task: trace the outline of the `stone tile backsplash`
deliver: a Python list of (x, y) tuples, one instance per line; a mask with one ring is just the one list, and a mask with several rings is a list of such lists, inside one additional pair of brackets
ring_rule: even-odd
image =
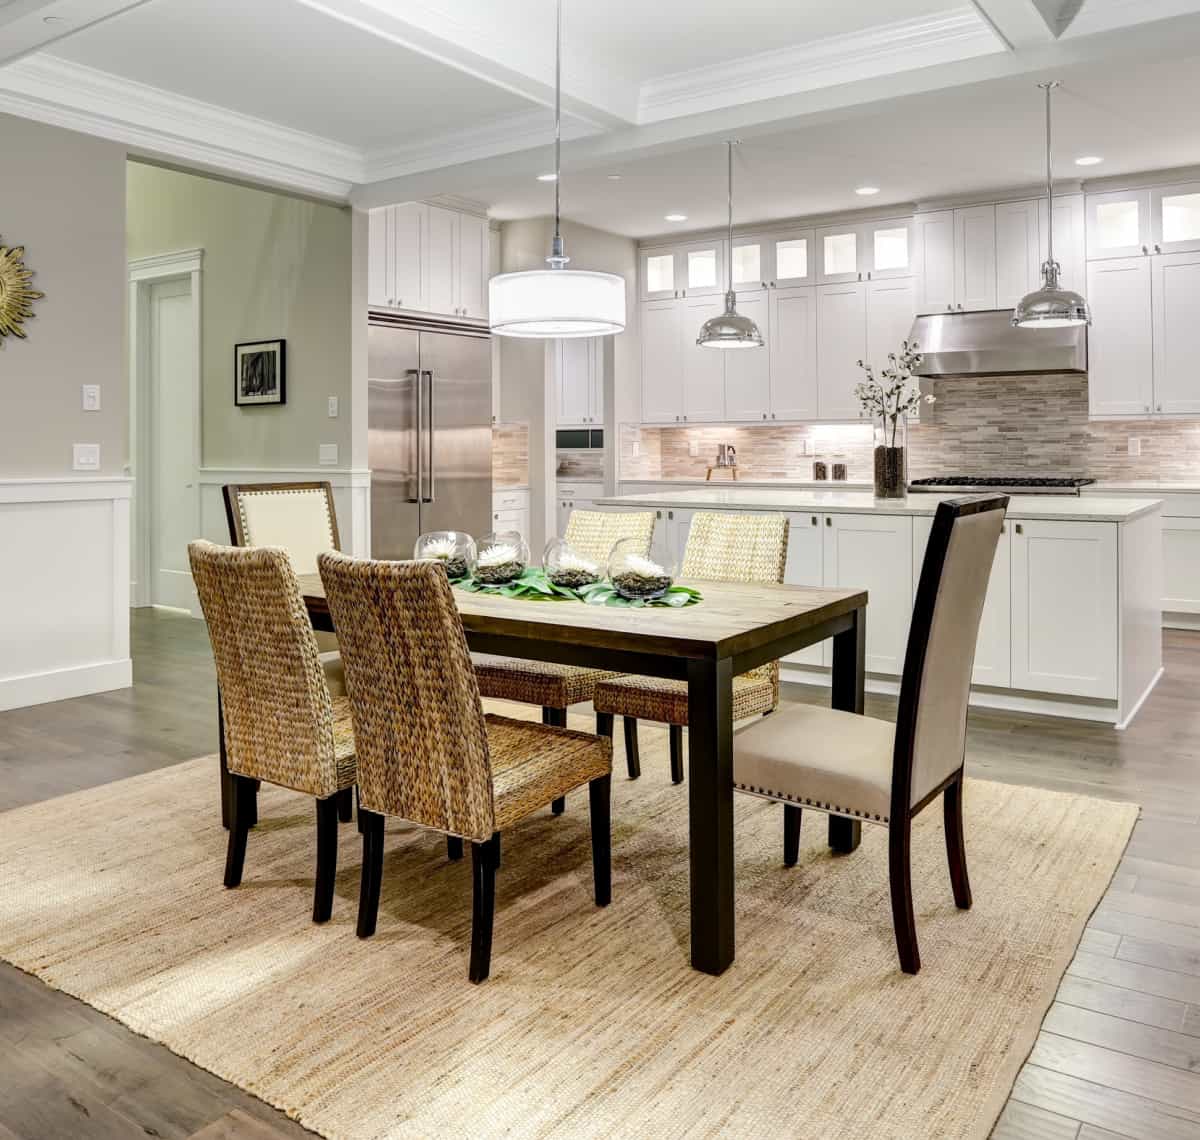
[(494, 489), (501, 490), (508, 488), (527, 486), (529, 482), (529, 426), (525, 423), (501, 423), (492, 426), (492, 479)]
[[(1200, 421), (1089, 421), (1086, 376), (1058, 375), (1037, 377), (961, 379), (927, 382), (922, 389), (936, 396), (935, 404), (922, 406), (921, 422), (908, 428), (910, 478), (949, 473), (1086, 476), (1101, 480), (1159, 479), (1168, 481), (1200, 478)], [(706, 467), (714, 462), (719, 442), (737, 446), (740, 473), (744, 479), (810, 480), (814, 460), (847, 463), (850, 480), (870, 480), (872, 440), (869, 425), (839, 425), (648, 427), (623, 425), (619, 433), (620, 477), (624, 480), (667, 478), (704, 478)], [(1141, 439), (1141, 456), (1128, 455), (1129, 436)], [(641, 454), (632, 456), (635, 440)], [(698, 455), (688, 454), (694, 441)]]

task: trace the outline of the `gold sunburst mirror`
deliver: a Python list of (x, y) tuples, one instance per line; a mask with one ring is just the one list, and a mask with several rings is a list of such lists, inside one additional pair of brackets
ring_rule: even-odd
[(23, 247), (8, 247), (0, 242), (0, 340), (9, 335), (24, 338), (26, 334), (22, 326), (25, 319), (34, 317), (32, 302), (45, 296), (31, 287), (33, 272), (25, 267)]

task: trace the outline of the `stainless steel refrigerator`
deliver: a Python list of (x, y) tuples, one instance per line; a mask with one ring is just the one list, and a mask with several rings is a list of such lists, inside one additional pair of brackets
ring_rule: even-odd
[(492, 413), (490, 337), (486, 332), (397, 320), (385, 324), (372, 317), (368, 343), (368, 423), (371, 478), (371, 556), (386, 559), (410, 559), (417, 536), (430, 530), (462, 530), (477, 538), (491, 530), (491, 482)]

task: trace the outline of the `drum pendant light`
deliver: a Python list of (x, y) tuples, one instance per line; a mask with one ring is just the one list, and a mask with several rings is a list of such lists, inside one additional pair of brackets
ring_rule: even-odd
[(499, 274), (489, 281), (489, 330), (496, 335), (539, 339), (589, 337), (623, 332), (626, 319), (625, 278), (609, 273), (566, 269), (568, 262), (560, 232), (560, 197), (562, 0), (556, 3), (555, 96), (555, 230), (551, 254), (545, 259), (549, 269)]
[(704, 323), (697, 338), (697, 344), (704, 347), (725, 348), (743, 348), (762, 347), (764, 342), (760, 332), (753, 320), (736, 312), (736, 297), (733, 287), (733, 220), (732, 157), (735, 141), (727, 142), (728, 154), (728, 240), (726, 252), (727, 264), (727, 290), (725, 296), (725, 311), (720, 315), (710, 319)]
[(1060, 264), (1053, 257), (1053, 191), (1051, 137), (1051, 92), (1061, 84), (1054, 81), (1037, 85), (1045, 91), (1046, 109), (1046, 148), (1048, 209), (1047, 258), (1041, 267), (1042, 287), (1021, 298), (1013, 313), (1012, 326), (1031, 329), (1046, 329), (1091, 324), (1091, 315), (1085, 298), (1073, 291), (1059, 287)]

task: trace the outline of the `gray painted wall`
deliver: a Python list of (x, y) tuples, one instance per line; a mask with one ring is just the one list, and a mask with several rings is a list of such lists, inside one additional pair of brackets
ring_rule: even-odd
[[(102, 474), (120, 474), (127, 459), (127, 393), (125, 351), (125, 156), (123, 146), (0, 113), (0, 237), (6, 245), (24, 245), (27, 265), (35, 271), (34, 286), (47, 294), (35, 307), (36, 317), (26, 323), (27, 338), (0, 340), (0, 477), (51, 477), (71, 474), (73, 442), (100, 443)], [(102, 411), (81, 411), (81, 383), (101, 384)]]
[[(133, 258), (191, 248), (203, 248), (202, 465), (212, 467), (316, 467), (320, 442), (338, 444), (338, 467), (351, 467), (352, 282), (353, 278), (352, 219), (350, 210), (177, 171), (130, 162), (128, 169), (128, 257)], [(286, 338), (286, 405), (238, 409), (233, 403), (233, 355), (236, 342)], [(327, 417), (327, 397), (339, 397), (339, 418)]]

